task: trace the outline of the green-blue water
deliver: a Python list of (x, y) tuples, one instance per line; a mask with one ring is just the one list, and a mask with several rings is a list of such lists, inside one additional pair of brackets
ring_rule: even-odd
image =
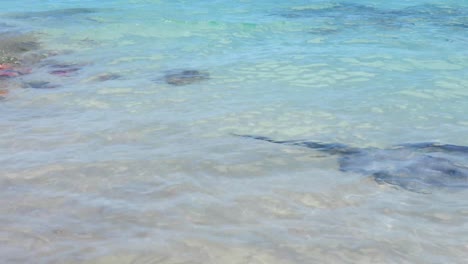
[[(31, 72), (15, 78), (0, 78), (0, 89), (9, 91), (0, 104), (0, 257), (8, 263), (464, 263), (468, 257), (468, 192), (435, 191), (430, 194), (414, 193), (375, 183), (370, 177), (339, 171), (336, 157), (306, 149), (243, 139), (232, 134), (261, 135), (279, 139), (307, 139), (325, 142), (337, 142), (355, 147), (384, 147), (400, 143), (433, 141), (468, 146), (468, 2), (433, 0), (379, 2), (375, 1), (204, 1), (123, 0), (117, 1), (42, 1), (25, 0), (18, 2), (1, 1), (0, 32), (34, 33), (41, 46), (34, 54), (43, 54), (43, 59), (31, 66)], [(175, 69), (197, 70), (209, 73), (209, 79), (181, 86), (165, 83), (164, 74)], [(69, 75), (51, 74), (55, 66), (65, 64), (80, 68)], [(55, 88), (45, 89), (24, 88), (28, 83), (47, 82)]]

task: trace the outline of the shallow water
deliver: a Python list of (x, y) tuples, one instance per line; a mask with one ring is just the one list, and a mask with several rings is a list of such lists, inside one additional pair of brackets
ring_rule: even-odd
[[(0, 256), (8, 263), (406, 263), (464, 263), (468, 257), (468, 221), (467, 191), (436, 190), (426, 195), (377, 183), (369, 176), (340, 171), (336, 157), (305, 148), (272, 144), (233, 136), (237, 134), (261, 135), (283, 140), (302, 139), (340, 143), (355, 147), (385, 147), (400, 143), (433, 141), (468, 146), (468, 50), (468, 4), (463, 1), (394, 1), (390, 4), (356, 0), (340, 3), (317, 1), (215, 1), (207, 2), (141, 0), (113, 1), (25, 1), (4, 4), (0, 14), (0, 32), (34, 32), (40, 40), (43, 59), (32, 66), (32, 73), (0, 81), (10, 93), (0, 103), (0, 165)], [(165, 83), (165, 74), (177, 70), (195, 70), (209, 73), (209, 78), (178, 86)], [(54, 89), (22, 88), (26, 83), (46, 83)], [(73, 68), (78, 70), (63, 74), (53, 74), (49, 72)]]

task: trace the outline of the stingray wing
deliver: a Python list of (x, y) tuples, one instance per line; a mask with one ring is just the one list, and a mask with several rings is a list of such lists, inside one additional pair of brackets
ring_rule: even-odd
[(398, 147), (407, 148), (409, 149), (418, 150), (426, 152), (452, 152), (463, 153), (468, 155), (468, 147), (466, 146), (455, 145), (449, 144), (442, 144), (434, 142), (424, 142), (420, 143), (410, 143), (398, 145), (395, 146)]
[(275, 140), (268, 137), (263, 136), (251, 135), (245, 135), (233, 134), (241, 137), (265, 141), (271, 143), (289, 145), (305, 147), (313, 149), (334, 155), (339, 154), (344, 155), (353, 153), (357, 153), (360, 151), (359, 149), (351, 148), (346, 145), (338, 143), (325, 143), (313, 141), (303, 140)]

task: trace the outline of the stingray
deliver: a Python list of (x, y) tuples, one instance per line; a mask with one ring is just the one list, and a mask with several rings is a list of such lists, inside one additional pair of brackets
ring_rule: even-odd
[(376, 182), (380, 184), (389, 184), (396, 187), (411, 191), (422, 193), (430, 193), (435, 189), (458, 190), (468, 188), (468, 147), (448, 144), (442, 144), (431, 142), (395, 145), (388, 148), (375, 148), (371, 147), (365, 148), (350, 147), (344, 144), (336, 143), (324, 143), (311, 141), (297, 140), (289, 140), (281, 141), (262, 136), (248, 135), (236, 135), (242, 137), (265, 141), (272, 143), (304, 147), (309, 148), (332, 155), (337, 156), (340, 171), (356, 173), (373, 177)]
[(210, 78), (209, 73), (204, 71), (194, 70), (185, 69), (183, 70), (175, 70), (169, 71), (164, 75), (164, 79), (166, 83), (176, 86), (180, 86), (187, 85), (207, 80)]

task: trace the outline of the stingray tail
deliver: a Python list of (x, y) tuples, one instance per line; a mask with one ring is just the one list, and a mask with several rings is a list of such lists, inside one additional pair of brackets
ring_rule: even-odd
[(302, 140), (283, 140), (285, 141), (276, 140), (263, 136), (251, 135), (247, 135), (233, 134), (233, 135), (241, 137), (254, 139), (256, 140), (260, 140), (272, 143), (279, 144), (298, 146), (305, 147), (313, 149), (331, 154), (345, 154), (356, 153), (358, 150), (350, 148), (344, 144), (334, 143), (324, 143), (312, 141)]
[(294, 140), (282, 141), (274, 140), (270, 138), (263, 136), (251, 135), (233, 134), (232, 135), (240, 137), (248, 138), (265, 141), (272, 143), (281, 144), (287, 144), (293, 142), (297, 141), (296, 140), (292, 141)]

